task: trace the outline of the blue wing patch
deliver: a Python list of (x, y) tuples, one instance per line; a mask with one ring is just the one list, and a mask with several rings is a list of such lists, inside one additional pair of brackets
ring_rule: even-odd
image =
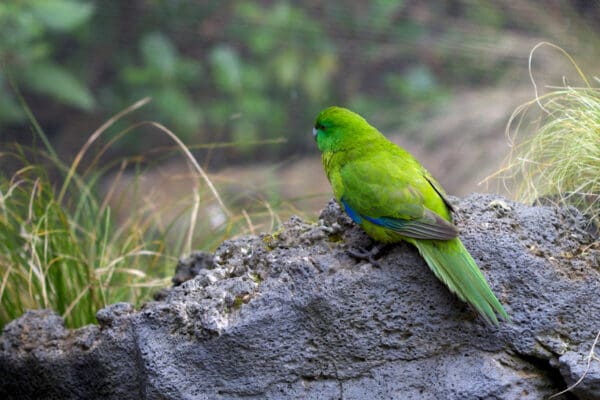
[(348, 204), (343, 197), (341, 201), (345, 211), (356, 224), (360, 224), (362, 223), (362, 219), (360, 215), (348, 205)]
[(426, 209), (424, 216), (418, 219), (410, 220), (388, 217), (370, 217), (359, 213), (355, 210), (342, 197), (341, 202), (345, 211), (355, 223), (361, 225), (364, 219), (374, 224), (404, 236), (419, 239), (450, 240), (458, 236), (458, 229), (450, 222), (445, 220), (438, 215)]
[(452, 224), (433, 213), (429, 212), (426, 216), (418, 220), (405, 220), (388, 217), (384, 217), (372, 218), (367, 216), (363, 216), (367, 221), (395, 232), (399, 234), (418, 239), (429, 239), (448, 240), (452, 239), (458, 235), (458, 229)]
[(403, 231), (408, 222), (409, 221), (392, 218), (386, 217), (373, 218), (366, 216), (363, 217), (368, 220), (368, 221), (379, 226), (387, 228), (394, 231)]

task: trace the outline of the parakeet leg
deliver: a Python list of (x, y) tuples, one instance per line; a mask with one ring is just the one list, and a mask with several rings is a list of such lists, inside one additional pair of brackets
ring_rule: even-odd
[(362, 248), (353, 248), (347, 249), (347, 253), (354, 258), (358, 260), (367, 261), (375, 267), (381, 267), (377, 259), (389, 246), (389, 244), (376, 243), (372, 246), (370, 250)]

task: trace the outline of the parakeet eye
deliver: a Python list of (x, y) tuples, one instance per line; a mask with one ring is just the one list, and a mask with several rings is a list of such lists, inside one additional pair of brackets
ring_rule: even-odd
[(312, 132), (315, 139), (316, 141), (319, 131), (325, 131), (325, 127), (320, 123), (317, 123), (313, 129)]

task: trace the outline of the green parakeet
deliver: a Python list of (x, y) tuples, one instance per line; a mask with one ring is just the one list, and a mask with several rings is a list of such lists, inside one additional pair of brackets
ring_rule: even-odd
[(361, 226), (370, 237), (382, 243), (392, 243), (404, 240), (415, 246), (437, 278), (462, 300), (472, 305), (485, 320), (498, 325), (497, 314), (505, 320), (511, 320), (491, 290), (475, 262), (458, 237), (459, 231), (452, 222), (451, 213), (453, 209), (440, 185), (420, 163), (409, 153), (390, 141), (358, 114), (340, 107), (329, 107), (318, 115), (313, 131), (319, 149), (322, 153), (322, 162), (336, 199), (354, 222)]

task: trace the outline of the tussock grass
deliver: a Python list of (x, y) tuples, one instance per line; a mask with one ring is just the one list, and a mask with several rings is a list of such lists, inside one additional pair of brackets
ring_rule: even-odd
[(24, 166), (11, 177), (0, 177), (0, 272), (1, 276), (0, 297), (0, 324), (4, 324), (20, 315), (27, 309), (50, 308), (64, 316), (69, 326), (74, 327), (95, 322), (95, 313), (99, 308), (116, 301), (139, 303), (138, 299), (146, 297), (153, 288), (164, 286), (169, 282), (166, 273), (175, 260), (167, 254), (159, 232), (153, 232), (152, 223), (141, 211), (120, 225), (115, 224), (110, 207), (97, 200), (94, 186), (99, 177), (95, 176), (85, 179), (71, 174), (73, 185), (63, 186), (58, 192), (48, 174), (48, 167), (29, 163), (25, 153), (10, 155), (19, 157)]
[[(573, 87), (564, 82), (563, 87), (549, 87), (547, 93), (540, 96), (530, 68), (530, 72), (536, 95), (535, 99), (520, 106), (515, 110), (509, 121), (506, 132), (512, 147), (503, 168), (492, 176), (499, 176), (506, 189), (518, 200), (531, 204), (537, 202), (549, 202), (561, 205), (573, 205), (589, 217), (590, 221), (600, 228), (600, 88), (593, 87), (572, 58), (563, 50), (549, 43), (541, 43), (533, 49), (531, 55), (539, 46), (546, 45), (558, 49), (572, 62), (585, 85), (581, 87)], [(599, 84), (599, 79), (595, 78), (594, 83)]]
[[(518, 200), (528, 203), (549, 203), (574, 206), (589, 217), (590, 225), (595, 225), (596, 231), (600, 231), (600, 87), (600, 80), (596, 76), (591, 83), (571, 56), (561, 48), (550, 43), (542, 42), (532, 49), (529, 60), (529, 71), (535, 94), (534, 99), (518, 107), (513, 113), (507, 125), (506, 132), (511, 148), (504, 167), (486, 179), (498, 178), (504, 188)], [(544, 45), (557, 50), (565, 56), (573, 65), (584, 85), (580, 86), (571, 86), (565, 80), (561, 87), (549, 87), (547, 94), (539, 95), (538, 88), (532, 72), (531, 63), (535, 51)], [(600, 338), (600, 330), (594, 340), (588, 355), (586, 368), (579, 380), (564, 390), (552, 395), (550, 399), (560, 396), (570, 391), (580, 384), (588, 373), (592, 362), (599, 359), (594, 352)]]
[(3, 177), (0, 183), (0, 268), (2, 282), (0, 289), (0, 322), (3, 324), (20, 315), (27, 309), (52, 308), (64, 316), (69, 326), (80, 326), (94, 321), (95, 311), (112, 301), (132, 301), (147, 294), (149, 288), (166, 285), (165, 280), (148, 275), (147, 271), (166, 266), (161, 262), (163, 249), (160, 242), (146, 243), (147, 228), (141, 220), (133, 219), (120, 227), (115, 227), (111, 218), (110, 208), (102, 208), (91, 193), (84, 189), (74, 193), (68, 192), (68, 199), (60, 203), (44, 168), (32, 165), (19, 171), (9, 180)]
[[(122, 131), (98, 151), (92, 152), (93, 144), (118, 120), (146, 104), (150, 99), (144, 99), (112, 117), (91, 135), (69, 166), (59, 159), (24, 102), (22, 104), (46, 149), (32, 150), (17, 146), (0, 154), (1, 158), (11, 158), (22, 166), (11, 177), (0, 175), (0, 328), (29, 309), (50, 308), (61, 314), (70, 328), (95, 322), (95, 311), (109, 304), (124, 301), (138, 305), (159, 288), (168, 286), (178, 257), (188, 253), (194, 248), (211, 249), (226, 238), (240, 233), (253, 232), (257, 229), (257, 220), (270, 221), (271, 229), (281, 221), (269, 204), (264, 204), (264, 211), (254, 213), (243, 210), (235, 213), (229, 210), (214, 185), (188, 149), (171, 131), (156, 122), (141, 122)], [(99, 165), (100, 156), (119, 138), (141, 126), (149, 126), (170, 137), (189, 164), (189, 196), (182, 197), (170, 210), (153, 202), (151, 196), (139, 191), (140, 156), (106, 166)], [(126, 217), (117, 219), (111, 206), (117, 205), (122, 201), (140, 206), (128, 209)], [(136, 169), (135, 176), (128, 183), (128, 192), (119, 192), (118, 186), (127, 170)], [(113, 184), (102, 190), (103, 177), (111, 175)], [(92, 155), (93, 159), (84, 170), (81, 160)], [(211, 217), (199, 217), (203, 212)]]

